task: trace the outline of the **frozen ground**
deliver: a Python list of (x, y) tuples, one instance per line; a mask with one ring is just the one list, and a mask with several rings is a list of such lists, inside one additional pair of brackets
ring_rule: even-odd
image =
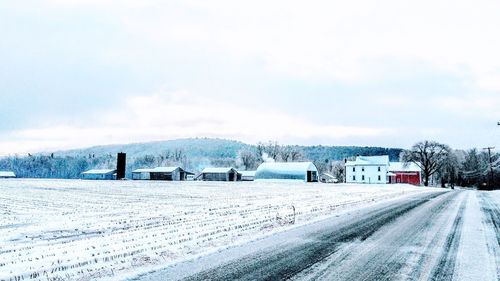
[(367, 186), (294, 183), (264, 183), (146, 182), (117, 181), (43, 180), (0, 180), (0, 280), (38, 279), (49, 280), (75, 280), (120, 279), (219, 250), (334, 215), (340, 210), (364, 206), (387, 199), (419, 193), (432, 193), (431, 189), (401, 185), (373, 185)]
[(417, 193), (340, 213), (327, 219), (278, 233), (259, 240), (201, 257), (195, 260), (178, 263), (160, 270), (134, 278), (141, 281), (148, 280), (253, 280), (344, 280), (348, 281), (373, 280), (472, 280), (491, 281), (500, 280), (500, 192), (456, 191), (449, 192)]

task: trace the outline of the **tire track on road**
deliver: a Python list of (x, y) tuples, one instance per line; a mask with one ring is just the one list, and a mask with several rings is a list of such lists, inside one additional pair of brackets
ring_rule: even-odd
[(392, 205), (380, 209), (362, 218), (332, 230), (325, 230), (311, 234), (303, 243), (296, 246), (278, 249), (258, 254), (249, 255), (237, 260), (209, 270), (204, 271), (183, 280), (285, 280), (290, 278), (318, 263), (325, 260), (338, 251), (340, 246), (345, 243), (349, 243), (355, 241), (364, 241), (384, 226), (389, 224), (411, 211), (436, 198), (447, 193), (434, 193), (420, 198), (409, 201), (399, 205)]
[(461, 204), (458, 212), (455, 218), (450, 232), (448, 235), (438, 263), (435, 268), (431, 276), (432, 280), (440, 281), (445, 280), (453, 280), (453, 274), (454, 276), (457, 255), (460, 242), (461, 233), (463, 225), (463, 215), (466, 205), (467, 201), (463, 200)]
[(492, 227), (494, 231), (496, 237), (496, 241), (491, 241), (492, 239), (486, 241), (489, 252), (494, 256), (497, 270), (497, 279), (500, 280), (500, 206), (495, 202), (490, 193), (485, 192), (479, 193), (480, 202), (481, 206), (481, 210), (485, 219), (483, 223), (484, 223), (485, 227)]
[[(361, 241), (341, 249), (338, 254), (333, 255), (323, 264), (310, 269), (310, 273), (305, 272), (295, 279), (302, 280), (400, 280), (408, 279), (408, 276), (419, 276), (425, 259), (421, 249), (436, 246), (428, 241), (429, 233), (435, 230), (440, 233), (446, 231), (446, 224), (436, 225), (447, 219), (447, 213), (456, 210), (458, 206), (454, 203), (454, 199), (459, 197), (459, 192), (453, 192), (432, 201), (391, 224), (387, 225), (372, 237), (368, 238), (365, 242)], [(418, 257), (418, 263), (411, 261)], [(420, 280), (419, 278), (409, 280)]]

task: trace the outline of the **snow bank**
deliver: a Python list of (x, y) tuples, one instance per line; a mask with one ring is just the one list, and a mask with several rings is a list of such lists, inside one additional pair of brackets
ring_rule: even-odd
[(0, 180), (0, 280), (31, 279), (46, 279), (87, 280), (99, 278), (110, 279), (120, 279), (128, 275), (239, 243), (330, 215), (342, 208), (399, 196), (412, 192), (422, 192), (430, 189), (405, 185), (341, 185), (309, 184), (301, 182), (286, 183), (252, 182), (225, 183), (215, 182), (86, 181), (76, 180)]

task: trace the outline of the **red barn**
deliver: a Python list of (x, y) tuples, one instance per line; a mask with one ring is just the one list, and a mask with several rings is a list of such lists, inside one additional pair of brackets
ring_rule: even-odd
[(421, 185), (421, 169), (415, 163), (410, 163), (406, 165), (402, 162), (390, 162), (388, 173), (388, 177), (389, 183), (404, 183), (416, 185)]

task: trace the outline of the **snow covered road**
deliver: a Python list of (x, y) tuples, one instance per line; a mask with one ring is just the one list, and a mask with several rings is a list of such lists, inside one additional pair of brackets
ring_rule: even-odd
[(443, 192), (420, 193), (340, 214), (335, 217), (275, 234), (264, 239), (222, 251), (190, 261), (179, 263), (164, 269), (136, 278), (140, 280), (277, 280), (283, 279), (302, 280), (500, 280), (500, 192), (453, 191)]

